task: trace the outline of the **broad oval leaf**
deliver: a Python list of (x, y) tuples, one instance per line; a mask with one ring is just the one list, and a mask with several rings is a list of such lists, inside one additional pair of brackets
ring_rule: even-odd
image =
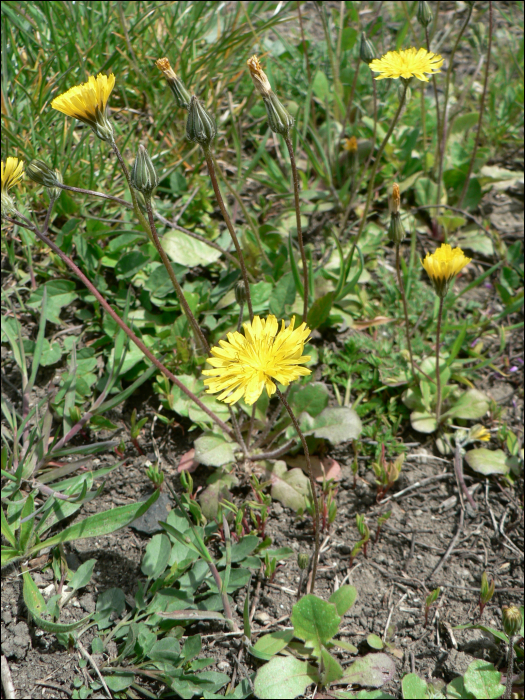
[(312, 683), (317, 683), (319, 679), (316, 669), (305, 661), (301, 661), (291, 656), (281, 657), (277, 656), (271, 659), (268, 663), (261, 667), (257, 673), (254, 684), (254, 693), (257, 698), (272, 700), (291, 699), (304, 694), (305, 689)]

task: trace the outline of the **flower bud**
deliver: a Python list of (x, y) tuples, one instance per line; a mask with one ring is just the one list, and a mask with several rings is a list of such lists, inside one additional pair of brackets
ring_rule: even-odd
[(154, 166), (150, 157), (144, 146), (140, 145), (138, 151), (131, 173), (131, 181), (134, 188), (143, 194), (146, 198), (150, 197), (158, 185), (159, 180)]
[(493, 596), (495, 589), (495, 583), (492, 578), (489, 584), (488, 578), (486, 572), (483, 572), (481, 579), (480, 595), (480, 599), (484, 606), (490, 601)]
[(1, 195), (1, 214), (3, 219), (6, 216), (13, 216), (17, 214), (17, 212), (14, 200), (11, 195), (6, 192), (2, 190)]
[(502, 606), (502, 620), (504, 631), (509, 638), (516, 636), (519, 632), (523, 623), (521, 612), (517, 606)]
[(190, 94), (182, 81), (171, 67), (168, 58), (162, 58), (157, 60), (155, 64), (163, 73), (174, 96), (179, 107), (182, 108), (189, 109), (191, 98)]
[(403, 98), (403, 94), (405, 97), (405, 105), (409, 102), (411, 98), (411, 90), (409, 84), (412, 79), (410, 78), (408, 79), (402, 78), (400, 84), (399, 82), (397, 90), (398, 92), (398, 98), (400, 102)]
[(264, 98), (264, 101), (267, 113), (269, 126), (273, 132), (278, 133), (286, 137), (288, 136), (290, 130), (293, 126), (294, 122), (294, 118), (288, 112), (274, 93), (270, 92), (268, 96)]
[(299, 552), (297, 556), (297, 560), (298, 566), (300, 570), (303, 570), (307, 568), (309, 561), (309, 555), (303, 552)]
[(245, 285), (243, 280), (239, 280), (235, 286), (235, 297), (238, 305), (243, 305), (246, 301), (247, 295)]
[(186, 132), (188, 140), (199, 143), (205, 151), (210, 147), (211, 143), (215, 137), (217, 131), (215, 122), (213, 118), (207, 111), (196, 96), (192, 96), (190, 101), (189, 112), (186, 127)]
[[(26, 170), (28, 177), (38, 184), (51, 188), (55, 187), (57, 183), (57, 171), (53, 170), (43, 161), (35, 159), (33, 160), (27, 165)], [(60, 177), (60, 182), (63, 182)]]
[(377, 57), (375, 49), (371, 41), (366, 36), (365, 32), (362, 32), (361, 36), (360, 47), (360, 57), (363, 62), (369, 64)]
[(417, 16), (417, 20), (422, 27), (426, 28), (432, 21), (433, 17), (431, 9), (428, 3), (424, 0), (418, 2)]
[(389, 228), (388, 233), (389, 240), (393, 242), (397, 247), (405, 239), (406, 233), (401, 220), (399, 213), (392, 213), (391, 215)]

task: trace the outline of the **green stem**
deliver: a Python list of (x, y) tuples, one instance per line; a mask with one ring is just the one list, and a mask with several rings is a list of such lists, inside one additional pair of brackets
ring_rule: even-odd
[(365, 224), (370, 207), (374, 186), (374, 179), (384, 150), (392, 134), (404, 106), (408, 84), (405, 82), (403, 91), (398, 108), (391, 123), (387, 133), (384, 138), (380, 146), (370, 175), (365, 208), (362, 216), (357, 234), (353, 242), (349, 257), (349, 266), (351, 266), (355, 249), (358, 243)]
[(454, 57), (462, 37), (470, 19), (473, 9), (473, 3), (469, 3), (468, 6), (467, 18), (462, 26), (450, 55), (448, 59), (449, 63), (446, 76), (445, 85), (445, 93), (442, 113), (441, 128), (438, 133), (438, 142), (439, 146), (438, 159), (439, 165), (437, 186), (437, 199), (436, 204), (440, 205), (443, 167), (447, 135), (446, 133), (447, 111), (450, 83)]
[[(437, 131), (437, 143), (438, 155), (441, 151), (441, 143), (440, 139), (441, 127), (441, 117), (439, 107), (438, 95), (437, 86), (437, 82), (435, 74), (432, 74), (432, 82), (434, 94), (435, 104), (436, 109)], [(428, 28), (426, 26), (425, 31), (427, 49), (430, 53), (430, 38)], [(426, 84), (422, 82), (423, 91), (425, 90)]]
[(480, 102), (478, 123), (474, 147), (472, 151), (468, 172), (465, 181), (458, 203), (458, 207), (461, 207), (468, 188), (474, 165), (477, 150), (479, 145), (486, 97), (488, 86), (488, 79), (491, 53), (493, 26), (493, 4), (489, 0), (489, 26), (488, 43), (484, 82), (483, 90)]
[(395, 247), (396, 263), (396, 269), (398, 281), (398, 285), (400, 290), (402, 299), (404, 312), (406, 333), (407, 346), (409, 353), (413, 379), (416, 383), (416, 377), (415, 368), (411, 344), (409, 322), (407, 304), (405, 291), (400, 268), (400, 247), (398, 243)]
[(440, 296), (440, 297), (436, 336), (436, 389), (437, 393), (436, 404), (436, 421), (439, 427), (439, 423), (441, 415), (441, 403), (442, 399), (440, 369), (439, 365), (440, 353), (440, 341), (442, 317), (444, 300), (444, 296)]
[[(34, 232), (40, 240), (53, 250), (71, 270), (72, 270), (95, 297), (104, 309), (150, 361), (187, 396), (217, 424), (226, 433), (234, 438), (234, 434), (230, 427), (225, 423), (212, 411), (157, 359), (138, 337), (135, 334), (122, 320), (96, 288), (69, 257), (53, 242), (46, 236), (39, 231), (36, 226), (31, 225)], [(21, 225), (21, 221), (11, 220), (15, 223)]]
[(294, 192), (294, 197), (296, 217), (296, 222), (298, 239), (303, 269), (303, 283), (304, 287), (303, 306), (303, 322), (307, 322), (308, 306), (308, 267), (304, 247), (301, 222), (299, 194), (299, 181), (292, 141), (287, 135), (285, 140), (289, 153), (292, 171)]
[(202, 346), (199, 349), (201, 353), (205, 352), (209, 354), (210, 348), (206, 338), (203, 333), (184, 295), (184, 293), (176, 277), (170, 261), (159, 240), (154, 220), (150, 196), (144, 196), (153, 241), (171, 280), (177, 294), (179, 302), (194, 333), (197, 344)]
[(276, 385), (276, 393), (283, 404), (289, 415), (302, 444), (305, 455), (314, 508), (314, 547), (312, 571), (312, 580), (309, 593), (313, 593), (315, 585), (320, 545), (319, 534), (320, 527), (319, 508), (316, 492), (316, 485), (313, 474), (308, 447), (304, 436), (300, 428), (294, 413), (287, 400)]
[(510, 699), (512, 695), (513, 676), (514, 654), (514, 647), (515, 637), (510, 635), (509, 640), (509, 645), (507, 659), (507, 677), (505, 691), (503, 698), (506, 700)]
[(140, 209), (138, 203), (134, 187), (132, 185), (130, 175), (126, 165), (115, 141), (112, 141), (111, 145), (115, 153), (125, 177), (127, 182), (131, 197), (134, 211), (141, 224), (147, 233), (148, 237), (153, 241), (151, 230), (147, 221)]
[(223, 200), (218, 183), (213, 159), (210, 148), (203, 150), (214, 192), (222, 214), (235, 246), (239, 260), (246, 293), (246, 298), (249, 310), (250, 320), (253, 320), (253, 313), (248, 276), (243, 254), (239, 242)]

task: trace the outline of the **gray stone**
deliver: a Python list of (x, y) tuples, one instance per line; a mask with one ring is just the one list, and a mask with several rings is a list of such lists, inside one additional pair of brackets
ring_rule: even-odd
[[(159, 521), (166, 521), (171, 506), (171, 502), (169, 497), (166, 493), (162, 492), (155, 503), (153, 503), (145, 513), (131, 523), (130, 527), (143, 534), (150, 535), (160, 532), (164, 532), (163, 528), (159, 525)], [(148, 493), (142, 500), (146, 500), (150, 497), (151, 493)]]

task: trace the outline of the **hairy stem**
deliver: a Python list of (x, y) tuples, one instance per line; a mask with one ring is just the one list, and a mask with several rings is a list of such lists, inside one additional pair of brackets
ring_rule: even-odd
[(471, 156), (469, 167), (465, 181), (458, 203), (458, 207), (461, 207), (468, 188), (474, 165), (476, 155), (480, 140), (483, 116), (487, 91), (491, 52), (493, 25), (493, 3), (489, 0), (489, 24), (488, 43), (484, 82), (483, 90), (480, 102), (478, 123), (474, 146)]
[(410, 331), (406, 296), (402, 277), (400, 267), (400, 247), (397, 243), (395, 247), (396, 263), (396, 269), (398, 281), (398, 284), (401, 294), (404, 312), (407, 346), (409, 353), (413, 380), (416, 381), (416, 377), (415, 368), (410, 337)]
[(305, 252), (303, 240), (300, 209), (299, 190), (299, 181), (295, 158), (292, 141), (287, 135), (285, 140), (289, 154), (292, 171), (294, 192), (294, 198), (296, 217), (296, 222), (298, 239), (303, 269), (303, 283), (304, 287), (303, 306), (303, 322), (307, 322), (308, 306), (308, 267)]
[(316, 491), (316, 485), (312, 469), (308, 447), (304, 436), (300, 428), (294, 413), (287, 400), (276, 385), (276, 393), (286, 409), (291, 419), (297, 433), (301, 441), (305, 455), (314, 508), (314, 546), (312, 572), (312, 580), (309, 593), (313, 593), (315, 585), (320, 545), (319, 534), (320, 527), (319, 508)]
[(213, 160), (210, 148), (203, 150), (214, 192), (222, 214), (235, 246), (238, 256), (246, 292), (246, 297), (251, 321), (253, 318), (253, 312), (247, 270), (245, 264), (244, 257), (239, 242), (223, 200), (218, 183)]
[(441, 404), (442, 398), (440, 370), (439, 366), (440, 352), (440, 339), (442, 318), (444, 297), (440, 296), (436, 336), (436, 389), (437, 393), (436, 402), (436, 421), (439, 428), (439, 424), (441, 415)]
[(209, 345), (185, 297), (182, 289), (177, 279), (170, 261), (159, 240), (154, 220), (151, 202), (151, 197), (145, 195), (145, 200), (153, 242), (157, 250), (167, 271), (187, 320), (193, 331), (197, 344), (198, 349), (201, 353), (210, 351)]

